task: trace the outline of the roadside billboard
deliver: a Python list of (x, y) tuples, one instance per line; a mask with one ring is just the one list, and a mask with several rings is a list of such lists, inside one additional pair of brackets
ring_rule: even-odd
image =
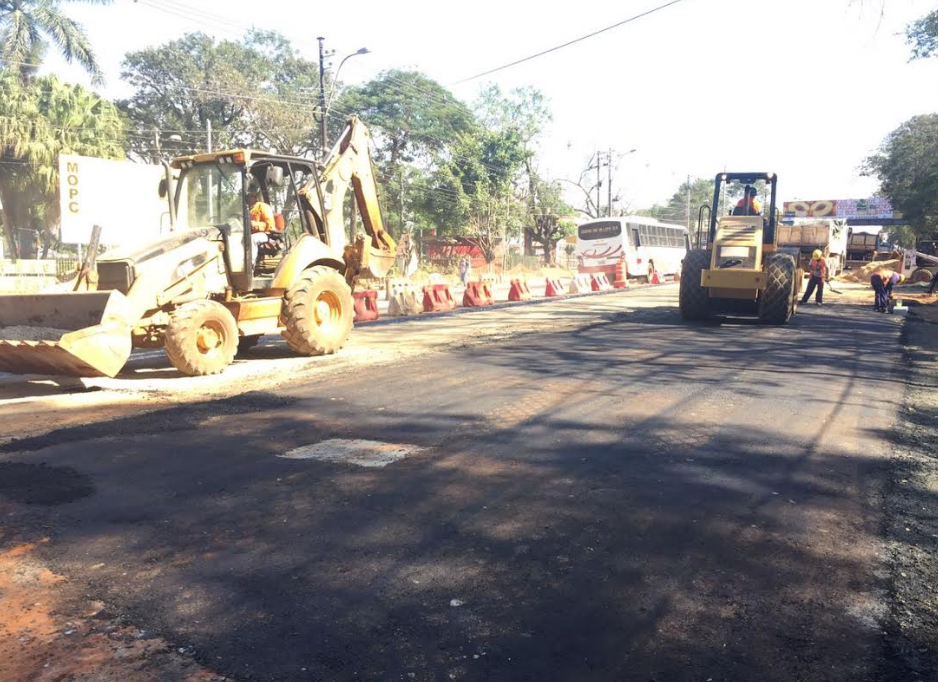
[(158, 196), (158, 184), (164, 173), (161, 166), (64, 154), (59, 156), (61, 227), (61, 241), (68, 244), (89, 242), (93, 225), (102, 225), (101, 244), (109, 246), (131, 246), (152, 240), (168, 229), (166, 200)]
[(835, 218), (850, 219), (864, 218), (869, 219), (892, 219), (897, 217), (888, 199), (877, 197), (862, 199), (812, 200), (789, 201), (784, 203), (784, 216), (791, 217)]

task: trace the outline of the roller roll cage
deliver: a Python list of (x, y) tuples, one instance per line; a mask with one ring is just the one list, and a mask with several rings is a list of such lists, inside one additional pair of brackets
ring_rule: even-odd
[(744, 184), (746, 191), (758, 181), (765, 181), (770, 187), (770, 200), (767, 212), (764, 214), (765, 228), (763, 232), (763, 243), (770, 244), (775, 242), (775, 232), (778, 220), (776, 205), (777, 175), (770, 172), (751, 172), (747, 173), (720, 173), (715, 176), (713, 200), (709, 218), (709, 242), (713, 243), (716, 236), (716, 229), (719, 217), (719, 204), (723, 187), (726, 183), (734, 181)]

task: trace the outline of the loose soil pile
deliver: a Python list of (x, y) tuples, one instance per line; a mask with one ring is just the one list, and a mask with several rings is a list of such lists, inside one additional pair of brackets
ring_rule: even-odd
[(898, 268), (900, 264), (899, 260), (888, 260), (884, 261), (878, 261), (869, 263), (857, 269), (845, 271), (835, 279), (841, 281), (864, 282), (868, 282), (871, 276), (878, 270), (882, 268), (886, 268), (893, 269)]

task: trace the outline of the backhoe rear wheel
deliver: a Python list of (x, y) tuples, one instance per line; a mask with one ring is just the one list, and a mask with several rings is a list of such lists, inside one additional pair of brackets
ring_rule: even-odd
[(920, 267), (912, 273), (910, 280), (914, 283), (926, 283), (930, 282), (933, 276), (932, 271), (924, 267)]
[(794, 259), (789, 254), (773, 253), (765, 256), (766, 287), (763, 291), (759, 309), (759, 317), (762, 322), (779, 325), (787, 323), (794, 312), (795, 300), (795, 287), (796, 267)]
[(164, 343), (167, 354), (174, 367), (183, 374), (190, 376), (218, 374), (232, 363), (238, 346), (238, 334), (237, 323), (229, 310), (219, 303), (211, 300), (202, 300), (186, 303), (173, 311), (164, 336)]
[(285, 293), (282, 316), (286, 329), (281, 333), (295, 352), (310, 356), (334, 353), (341, 348), (349, 337), (353, 323), (354, 305), (351, 290), (342, 275), (333, 268), (326, 266), (315, 266), (305, 270), (294, 285)]
[(701, 285), (701, 273), (710, 266), (711, 254), (710, 250), (692, 250), (687, 253), (683, 262), (680, 280), (679, 307), (683, 320), (702, 320), (707, 318), (709, 314), (709, 296), (706, 288)]

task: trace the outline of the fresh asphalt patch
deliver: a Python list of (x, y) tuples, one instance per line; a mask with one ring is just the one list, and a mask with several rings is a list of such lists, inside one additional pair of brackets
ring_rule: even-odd
[[(75, 470), (94, 492), (57, 505), (24, 504), (18, 513), (52, 538), (39, 551), (52, 567), (140, 628), (159, 634), (206, 665), (235, 680), (702, 681), (877, 680), (887, 653), (883, 635), (883, 500), (890, 476), (891, 430), (904, 390), (896, 320), (845, 306), (806, 310), (783, 328), (739, 324), (683, 325), (673, 303), (627, 315), (585, 319), (580, 328), (515, 336), (507, 343), (461, 347), (370, 371), (338, 373), (268, 392), (186, 405), (15, 441), (0, 447), (0, 462)], [(421, 449), (380, 468), (355, 464), (357, 457), (383, 462), (405, 444)], [(290, 451), (312, 459), (282, 458)]]

